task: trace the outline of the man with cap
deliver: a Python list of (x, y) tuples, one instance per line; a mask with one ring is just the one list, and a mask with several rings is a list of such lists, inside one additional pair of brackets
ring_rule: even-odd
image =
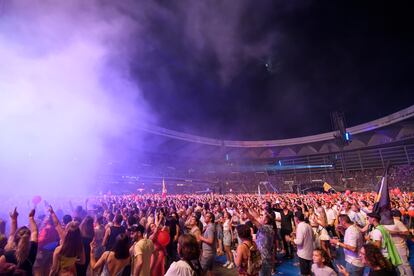
[(402, 265), (398, 266), (399, 272), (400, 270), (400, 275), (405, 275), (412, 276), (413, 274), (411, 267), (408, 261), (408, 248), (406, 242), (407, 236), (409, 235), (409, 231), (405, 225), (401, 221), (401, 212), (396, 209), (391, 211), (393, 217), (394, 225), (383, 225), (388, 230), (391, 235), (391, 238), (394, 243), (402, 261)]
[(372, 212), (368, 214), (367, 215), (369, 224), (373, 226), (374, 228), (369, 234), (369, 238), (372, 243), (377, 247), (381, 249), (381, 251), (385, 258), (388, 258), (388, 253), (387, 248), (385, 245), (383, 234), (381, 232), (378, 228), (380, 225), (381, 216), (376, 213)]
[(369, 224), (375, 227), (373, 231), (372, 230), (369, 237), (372, 243), (376, 246), (381, 249), (383, 256), (389, 260), (394, 267), (401, 266), (402, 262), (399, 252), (398, 252), (389, 232), (384, 226), (380, 224), (381, 216), (376, 213), (369, 213), (368, 218)]
[(376, 213), (372, 212), (367, 214), (368, 220), (368, 224), (372, 226), (373, 227), (371, 232), (369, 232), (369, 238), (370, 242), (374, 244), (376, 247), (380, 248), (382, 253), (384, 257), (388, 258), (388, 253), (383, 241), (383, 236), (380, 230), (376, 228), (380, 225), (381, 216)]
[(149, 276), (151, 271), (150, 270), (151, 256), (154, 250), (154, 246), (151, 240), (144, 237), (145, 228), (141, 225), (134, 224), (128, 229), (130, 233), (131, 238), (134, 242), (130, 250), (131, 254), (131, 276)]

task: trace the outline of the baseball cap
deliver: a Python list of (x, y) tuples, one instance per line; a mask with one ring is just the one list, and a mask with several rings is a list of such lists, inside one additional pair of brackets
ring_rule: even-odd
[(371, 212), (372, 213), (368, 213), (367, 216), (372, 218), (376, 218), (377, 220), (381, 220), (381, 216), (377, 213)]

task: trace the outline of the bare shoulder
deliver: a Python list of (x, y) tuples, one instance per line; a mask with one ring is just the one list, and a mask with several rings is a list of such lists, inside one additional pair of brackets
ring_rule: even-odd
[(60, 253), (62, 246), (60, 245), (56, 247), (54, 251), (54, 253), (55, 255), (60, 254)]

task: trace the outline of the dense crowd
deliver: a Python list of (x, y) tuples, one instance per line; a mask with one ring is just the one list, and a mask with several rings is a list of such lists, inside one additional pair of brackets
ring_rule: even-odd
[[(115, 186), (128, 187), (129, 191), (137, 185), (147, 193), (153, 193), (160, 190), (160, 175), (164, 176), (167, 182), (173, 186), (177, 193), (195, 193), (199, 191), (206, 191), (208, 188), (217, 192), (230, 193), (256, 193), (260, 184), (262, 191), (285, 193), (290, 192), (297, 192), (296, 186), (301, 186), (301, 190), (305, 190), (309, 184), (320, 184), (326, 182), (339, 188), (351, 189), (355, 191), (365, 192), (373, 190), (383, 175), (384, 168), (370, 168), (347, 170), (345, 174), (341, 169), (327, 168), (323, 171), (311, 169), (301, 169), (294, 172), (281, 170), (271, 171), (265, 170), (263, 166), (250, 167), (226, 166), (220, 171), (213, 167), (211, 170), (201, 169), (201, 165), (192, 169), (191, 166), (173, 167), (169, 166), (142, 164), (136, 168), (135, 174), (125, 175), (121, 174), (107, 175), (102, 175), (99, 181), (106, 184), (106, 190), (115, 190)], [(407, 190), (414, 190), (414, 165), (393, 165), (389, 171), (389, 186), (394, 187), (403, 187)], [(182, 186), (175, 185), (180, 182)]]
[(301, 275), (363, 275), (364, 269), (369, 271), (369, 275), (413, 275), (408, 259), (407, 241), (411, 239), (414, 211), (414, 194), (391, 190), (392, 213), (394, 218), (394, 225), (380, 225), (380, 215), (372, 212), (376, 193), (292, 194), (269, 194), (265, 195), (239, 194), (173, 195), (169, 196), (132, 194), (119, 196), (101, 196), (88, 199), (83, 206), (66, 209), (60, 203), (36, 202), (36, 207), (28, 213), (29, 225), (18, 227), (19, 206), (10, 212), (10, 226), (6, 227), (7, 218), (0, 219), (0, 275), (175, 275), (214, 275), (217, 256), (224, 255), (226, 260), (224, 267), (238, 275), (271, 275), (277, 272), (279, 264), (288, 259), (297, 258)]

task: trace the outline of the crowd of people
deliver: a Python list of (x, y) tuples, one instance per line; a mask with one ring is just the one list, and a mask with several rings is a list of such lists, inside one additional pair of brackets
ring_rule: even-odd
[[(256, 193), (260, 184), (262, 191), (285, 193), (292, 192), (297, 192), (297, 185), (301, 186), (302, 190), (306, 189), (309, 184), (316, 185), (327, 182), (334, 186), (361, 192), (372, 191), (384, 173), (384, 168), (370, 168), (347, 170), (345, 174), (341, 169), (330, 168), (322, 169), (298, 169), (294, 172), (281, 170), (271, 171), (266, 170), (264, 166), (260, 165), (248, 167), (236, 166), (226, 166), (221, 170), (207, 170), (200, 165), (193, 168), (189, 166), (173, 167), (166, 165), (160, 165), (138, 164), (135, 169), (135, 174), (128, 174), (100, 175), (99, 184), (104, 183), (105, 189), (114, 191), (114, 186), (125, 187), (125, 191), (131, 191), (131, 187), (139, 187), (146, 193), (155, 193), (160, 190), (160, 174), (173, 186), (177, 193), (195, 193), (209, 189), (216, 192), (231, 193)], [(414, 189), (414, 165), (393, 165), (389, 171), (389, 186), (394, 187), (404, 187), (408, 190)]]
[[(89, 198), (84, 205), (67, 210), (57, 203), (39, 202), (28, 214), (29, 221), (28, 226), (18, 226), (20, 206), (11, 211), (9, 218), (0, 219), (0, 275), (134, 275), (169, 276), (212, 275), (218, 265), (223, 266), (227, 272), (242, 275), (272, 275), (276, 273), (280, 264), (290, 259), (297, 258), (301, 275), (360, 275), (369, 270), (369, 275), (413, 275), (408, 259), (408, 245), (412, 236), (414, 209), (414, 194), (392, 189), (390, 193), (394, 225), (381, 225), (381, 216), (373, 211), (376, 194), (355, 192), (323, 194), (237, 194), (171, 195), (164, 197), (157, 195), (139, 195), (135, 194), (103, 196)], [(217, 256), (225, 256), (225, 264), (216, 263)]]

